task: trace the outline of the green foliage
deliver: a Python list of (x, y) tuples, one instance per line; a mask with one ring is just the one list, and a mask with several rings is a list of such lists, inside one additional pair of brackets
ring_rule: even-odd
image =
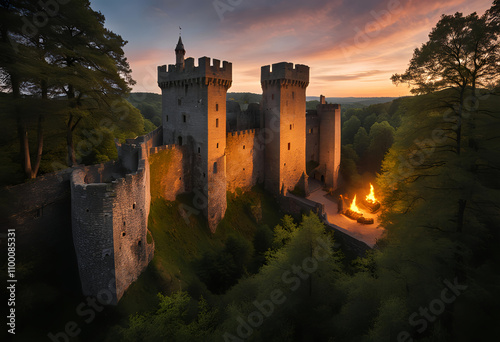
[(131, 93), (127, 100), (134, 106), (139, 109), (144, 118), (150, 120), (151, 123), (156, 126), (160, 126), (162, 123), (162, 100), (160, 94), (150, 93), (138, 93)]
[(213, 293), (219, 294), (224, 292), (236, 283), (250, 265), (251, 257), (253, 253), (252, 246), (246, 239), (230, 236), (226, 241), (224, 248), (218, 252), (209, 251), (205, 253), (201, 259), (196, 264), (197, 274), (201, 281), (203, 281), (209, 290)]
[(358, 131), (354, 137), (354, 142), (353, 146), (358, 156), (364, 157), (363, 156), (364, 154), (370, 144), (370, 139), (366, 130), (364, 127), (360, 127)]
[[(303, 217), (302, 223), (290, 233), (288, 242), (269, 257), (268, 262), (257, 275), (241, 282), (226, 295), (229, 302), (227, 317), (215, 336), (219, 338), (225, 334), (236, 336), (239, 323), (235, 318), (242, 317), (245, 321), (252, 312), (256, 311), (256, 303), (263, 303), (268, 311), (272, 310), (272, 314), (265, 317), (259, 327), (248, 337), (248, 341), (277, 340), (283, 339), (290, 340), (297, 340), (303, 335), (312, 340), (326, 340), (331, 331), (329, 326), (331, 315), (334, 311), (339, 300), (338, 294), (332, 287), (340, 271), (339, 261), (332, 249), (332, 242), (324, 231), (324, 227), (316, 215), (312, 214)], [(282, 222), (291, 227), (296, 226), (289, 217)], [(273, 304), (270, 299), (276, 297), (280, 299)], [(277, 326), (284, 328), (277, 330)]]
[(126, 329), (120, 328), (116, 329), (113, 335), (107, 340), (114, 340), (119, 339), (125, 341), (163, 341), (167, 340), (176, 341), (205, 341), (212, 332), (217, 321), (218, 311), (210, 309), (208, 304), (203, 297), (197, 302), (192, 299), (186, 292), (177, 292), (168, 297), (158, 293), (159, 303), (158, 308), (154, 313), (142, 315), (138, 314), (130, 317), (129, 325)]
[(352, 144), (354, 140), (354, 136), (357, 132), (359, 129), (361, 125), (361, 121), (359, 120), (357, 116), (353, 115), (342, 125), (342, 137), (341, 137), (343, 144)]

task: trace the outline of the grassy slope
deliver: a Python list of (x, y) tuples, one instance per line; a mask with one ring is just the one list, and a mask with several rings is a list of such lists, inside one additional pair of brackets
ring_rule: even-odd
[[(157, 292), (168, 293), (180, 289), (206, 292), (194, 272), (193, 262), (201, 257), (205, 252), (216, 249), (221, 249), (228, 236), (233, 235), (241, 236), (251, 241), (256, 230), (260, 224), (266, 224), (270, 227), (274, 227), (279, 221), (283, 215), (273, 197), (266, 193), (259, 187), (254, 187), (252, 191), (238, 194), (227, 193), (227, 210), (224, 218), (219, 225), (215, 234), (211, 234), (208, 228), (207, 222), (201, 213), (185, 219), (180, 208), (190, 206), (193, 202), (193, 196), (189, 194), (182, 194), (173, 202), (167, 201), (161, 197), (156, 189), (152, 186), (152, 201), (149, 219), (149, 227), (155, 242), (155, 256), (148, 268), (128, 290), (119, 304), (118, 309), (123, 316), (133, 313), (151, 310), (157, 303)], [(152, 157), (150, 163), (152, 184), (166, 168), (170, 167), (171, 151), (166, 150)], [(257, 223), (250, 212), (250, 206), (261, 203), (262, 211), (262, 222)]]

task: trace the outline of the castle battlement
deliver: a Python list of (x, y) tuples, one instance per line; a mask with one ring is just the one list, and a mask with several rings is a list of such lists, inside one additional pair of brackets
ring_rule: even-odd
[(339, 104), (318, 104), (317, 106), (317, 110), (326, 111), (334, 111), (341, 108)]
[(283, 62), (279, 63), (272, 64), (272, 71), (270, 65), (265, 66), (261, 67), (261, 83), (266, 84), (273, 84), (277, 82), (290, 84), (288, 83), (296, 84), (300, 86), (305, 88), (309, 83), (309, 67), (305, 65), (296, 64), (294, 69), (293, 63)]
[(194, 58), (186, 58), (184, 65), (174, 65), (174, 64), (159, 66), (158, 69), (158, 84), (160, 88), (164, 88), (178, 85), (182, 86), (186, 84), (196, 84), (207, 85), (212, 83), (225, 86), (230, 87), (232, 82), (232, 63), (225, 61), (222, 62), (222, 68), (221, 65), (221, 61), (217, 59), (210, 60), (212, 59), (206, 56), (198, 59), (198, 66), (194, 65)]
[(248, 129), (246, 130), (241, 130), (237, 131), (227, 132), (227, 136), (231, 135), (232, 136), (250, 134), (255, 134), (259, 132), (259, 129)]

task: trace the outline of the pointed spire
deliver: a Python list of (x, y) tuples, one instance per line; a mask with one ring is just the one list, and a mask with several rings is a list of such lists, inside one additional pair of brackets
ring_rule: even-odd
[(184, 48), (184, 46), (181, 37), (179, 37), (179, 40), (175, 49), (176, 59), (176, 65), (181, 66), (179, 67), (184, 68), (184, 56), (186, 52)]
[(184, 46), (182, 40), (180, 36), (177, 44), (177, 45), (175, 49), (176, 53), (178, 51), (183, 51), (185, 52)]

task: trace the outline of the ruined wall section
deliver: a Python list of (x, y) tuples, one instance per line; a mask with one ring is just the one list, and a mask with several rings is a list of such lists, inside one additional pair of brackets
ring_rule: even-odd
[(187, 151), (186, 146), (170, 145), (163, 145), (151, 149), (149, 159), (151, 183), (151, 199), (163, 198), (169, 201), (174, 201), (179, 194), (191, 191), (191, 177), (190, 173), (192, 168), (192, 157)]
[(237, 187), (243, 190), (249, 190), (258, 183), (263, 183), (264, 179), (264, 143), (259, 130), (252, 130), (239, 131), (227, 133), (226, 144), (226, 152), (227, 166), (226, 170), (227, 184), (227, 190), (234, 193)]
[[(309, 67), (304, 65), (295, 65), (291, 63), (282, 62), (272, 66), (272, 72), (270, 66), (264, 66), (261, 70), (261, 82), (263, 90), (263, 103), (264, 125), (275, 132), (279, 131), (275, 139), (271, 139), (266, 146), (266, 166), (270, 168), (273, 163), (273, 169), (266, 178), (266, 188), (274, 193), (280, 192), (284, 194), (288, 191), (292, 190), (297, 186), (306, 188), (301, 190), (307, 191), (306, 158), (306, 91), (309, 81)], [(276, 119), (279, 119), (278, 124), (278, 130), (276, 130)], [(271, 148), (268, 154), (267, 147)], [(279, 165), (275, 164), (279, 159)]]
[[(84, 295), (103, 296), (111, 293), (113, 297), (108, 301), (112, 304), (116, 304), (130, 284), (135, 281), (153, 258), (154, 250), (154, 242), (148, 243), (147, 223), (150, 206), (150, 174), (148, 158), (147, 141), (153, 139), (152, 135), (135, 144), (118, 145), (119, 155), (125, 159), (125, 165), (117, 162), (84, 167), (74, 171), (71, 178), (72, 231), (82, 288)], [(134, 159), (137, 158), (137, 166), (135, 172), (129, 172), (128, 168), (133, 166)], [(104, 302), (109, 299), (104, 297)]]

